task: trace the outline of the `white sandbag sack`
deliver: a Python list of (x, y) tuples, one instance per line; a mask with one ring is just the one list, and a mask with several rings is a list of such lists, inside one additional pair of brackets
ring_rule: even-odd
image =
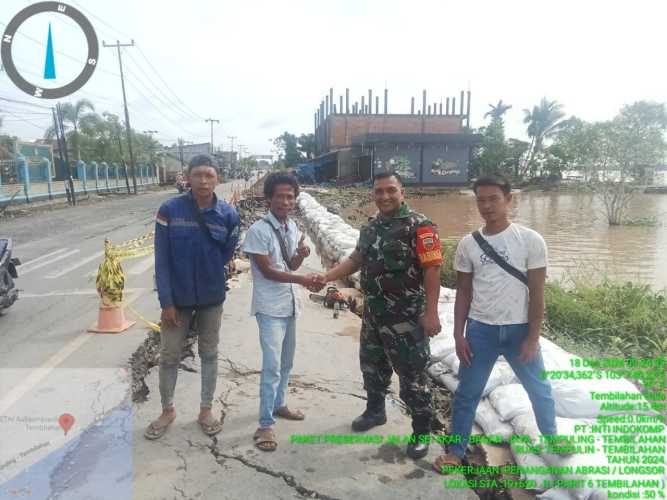
[[(552, 485), (555, 477), (549, 473), (549, 467), (539, 455), (527, 453), (523, 453), (523, 444), (517, 441), (509, 444), (516, 463), (519, 467), (521, 480), (530, 481), (534, 483), (536, 491), (544, 491), (544, 487), (545, 481)], [(569, 497), (564, 497), (556, 500), (568, 500)]]
[(510, 421), (514, 417), (520, 414), (525, 413), (532, 412), (532, 406), (527, 393), (521, 384), (512, 384), (502, 385), (493, 389), (489, 394), (489, 399), (493, 407), (500, 416), (501, 420), (506, 421)]
[[(531, 412), (518, 415), (512, 419), (512, 426), (517, 437), (517, 442), (513, 444), (513, 454), (515, 458), (523, 453), (522, 446), (533, 445), (541, 445), (540, 457), (547, 466), (552, 467), (553, 477), (550, 488), (540, 498), (560, 500), (564, 499), (585, 500), (590, 498), (596, 491), (595, 482), (591, 488), (587, 480), (605, 477), (597, 474), (590, 475), (584, 474), (576, 468), (607, 464), (607, 459), (601, 446), (593, 453), (584, 453), (585, 449), (581, 448), (580, 452), (569, 456), (565, 456), (549, 453), (545, 450), (546, 444), (537, 426), (533, 412)], [(596, 422), (591, 419), (569, 419), (556, 417), (556, 422), (558, 435), (567, 436), (580, 436), (584, 441), (574, 444), (582, 447), (591, 445), (595, 446), (594, 435), (590, 434), (574, 433), (575, 425), (589, 425)], [(530, 443), (522, 443), (519, 437), (528, 436)]]
[(500, 417), (490, 404), (487, 398), (481, 399), (475, 414), (475, 422), (483, 429), (485, 436), (500, 436), (504, 442), (508, 442), (514, 431), (512, 426), (509, 424), (500, 420)]
[(459, 381), (452, 373), (448, 372), (442, 374), (437, 378), (440, 384), (445, 386), (453, 395), (458, 387)]
[(439, 296), (439, 303), (446, 303), (448, 302), (455, 303), (456, 291), (457, 290), (448, 288), (441, 286)]
[(458, 376), (458, 373), (460, 365), (460, 361), (456, 352), (451, 352), (442, 360), (449, 368), (451, 372)]
[(442, 362), (434, 362), (427, 368), (427, 372), (430, 377), (434, 379), (440, 375), (445, 373), (449, 371), (449, 368)]
[(433, 361), (442, 361), (446, 356), (455, 351), (455, 344), (453, 336), (443, 330), (437, 335), (430, 340), (430, 350), (431, 354), (430, 359)]

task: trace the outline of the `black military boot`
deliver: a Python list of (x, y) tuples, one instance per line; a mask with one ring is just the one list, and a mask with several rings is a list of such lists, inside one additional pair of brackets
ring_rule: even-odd
[(430, 439), (430, 417), (413, 417), (413, 438), (407, 446), (406, 453), (411, 459), (419, 459), (424, 457), (428, 454)]
[(352, 422), (352, 428), (354, 431), (361, 432), (366, 431), (376, 426), (386, 424), (385, 397), (383, 396), (375, 394), (374, 395), (370, 394), (368, 396), (366, 411)]

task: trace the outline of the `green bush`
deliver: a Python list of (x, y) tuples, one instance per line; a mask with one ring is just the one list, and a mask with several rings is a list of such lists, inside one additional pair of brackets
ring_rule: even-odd
[(549, 334), (558, 342), (559, 338), (564, 337), (576, 345), (581, 345), (576, 351), (597, 352), (599, 357), (608, 356), (631, 358), (655, 358), (664, 357), (667, 352), (667, 301), (664, 292), (655, 292), (647, 285), (629, 283), (617, 283), (606, 279), (598, 287), (577, 283), (573, 289), (568, 290), (558, 283), (548, 283), (545, 290), (546, 318)]
[(441, 245), (443, 257), (443, 264), (441, 268), (440, 279), (442, 286), (455, 289), (456, 287), (456, 272), (454, 268), (454, 259), (458, 241), (454, 240), (441, 240)]

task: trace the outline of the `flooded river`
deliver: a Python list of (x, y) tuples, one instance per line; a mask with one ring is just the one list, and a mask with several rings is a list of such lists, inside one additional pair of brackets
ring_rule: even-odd
[[(657, 217), (658, 223), (657, 227), (635, 226), (610, 227), (607, 222), (603, 204), (600, 200), (589, 194), (567, 193), (526, 192), (514, 194), (514, 204), (511, 216), (513, 220), (536, 230), (544, 236), (549, 250), (549, 279), (553, 280), (576, 274), (596, 279), (605, 274), (615, 279), (647, 283), (658, 289), (667, 288), (667, 195), (637, 195), (631, 200), (627, 216), (633, 218)], [(452, 194), (408, 199), (408, 203), (416, 210), (429, 216), (438, 224), (441, 238), (457, 239), (481, 226), (483, 222), (478, 213), (473, 193), (469, 195)]]

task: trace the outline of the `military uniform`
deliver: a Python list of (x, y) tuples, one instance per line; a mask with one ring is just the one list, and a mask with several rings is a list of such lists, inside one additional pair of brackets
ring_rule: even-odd
[(413, 427), (416, 434), (430, 432), (430, 424), (432, 416), (431, 395), (426, 384), (425, 368), (430, 356), (429, 339), (419, 327), (418, 318), (425, 312), (425, 290), (423, 284), (423, 267), (442, 264), (439, 238), (431, 221), (423, 215), (413, 211), (404, 202), (396, 215), (390, 217), (380, 214), (361, 229), (356, 251), (353, 257), (361, 263), (361, 285), (365, 296), (360, 343), (360, 361), (364, 384), (370, 400), (384, 399), (391, 381), (392, 369), (400, 376), (400, 397), (407, 405), (413, 418)]

